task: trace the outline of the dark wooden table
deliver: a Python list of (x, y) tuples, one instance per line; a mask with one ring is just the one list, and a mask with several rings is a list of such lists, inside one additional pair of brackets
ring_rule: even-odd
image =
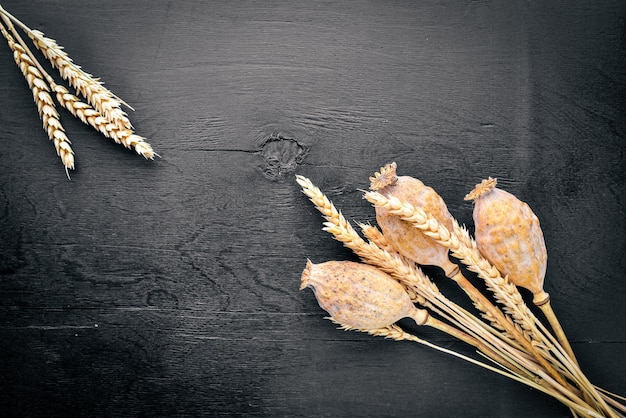
[[(69, 181), (41, 124), (29, 90), (5, 42), (0, 47), (0, 410), (6, 416), (274, 416), (567, 417), (570, 411), (547, 396), (472, 365), (418, 345), (339, 331), (327, 320), (310, 291), (297, 291), (307, 257), (315, 262), (355, 258), (321, 230), (321, 219), (295, 183), (294, 174), (309, 176), (351, 220), (374, 222), (373, 211), (357, 190), (369, 187), (368, 177), (382, 165), (396, 160), (400, 173), (418, 177), (439, 191), (458, 220), (471, 226), (472, 205), (462, 198), (482, 177), (498, 177), (501, 186), (529, 203), (541, 220), (549, 253), (546, 288), (583, 368), (596, 385), (626, 394), (625, 262), (626, 4), (622, 2), (510, 1), (370, 2), (76, 1), (9, 0), (1, 5), (29, 25), (56, 39), (73, 59), (137, 109), (130, 116), (139, 134), (146, 135), (162, 158), (149, 162), (103, 137), (62, 110), (61, 117), (76, 152), (76, 168)], [(433, 331), (419, 331), (422, 337), (471, 356), (472, 349)], [(433, 269), (432, 276), (453, 297), (461, 296)]]

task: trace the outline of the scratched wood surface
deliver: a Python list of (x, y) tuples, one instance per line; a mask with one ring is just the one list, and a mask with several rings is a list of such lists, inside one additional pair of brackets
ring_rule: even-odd
[[(541, 220), (550, 256), (546, 288), (584, 369), (597, 385), (626, 394), (624, 255), (626, 96), (626, 5), (616, 0), (597, 3), (486, 1), (369, 2), (76, 1), (11, 0), (1, 5), (30, 26), (56, 39), (75, 60), (133, 106), (131, 118), (138, 132), (148, 138), (162, 158), (148, 162), (95, 133), (63, 111), (60, 116), (76, 153), (76, 168), (70, 182), (43, 131), (32, 97), (4, 42), (0, 49), (0, 412), (20, 416), (360, 416), (567, 417), (568, 410), (544, 395), (469, 364), (411, 343), (399, 343), (334, 329), (309, 291), (297, 291), (307, 257), (316, 262), (354, 257), (319, 229), (322, 221), (293, 181), (296, 172), (312, 179), (350, 219), (374, 223), (373, 212), (357, 190), (368, 187), (368, 177), (383, 164), (396, 160), (402, 174), (414, 175), (440, 192), (456, 218), (471, 226), (471, 206), (462, 198), (482, 177), (496, 176), (503, 187), (529, 203)], [(423, 337), (468, 355), (473, 351), (439, 333), (415, 330)], [(453, 298), (461, 296), (436, 270), (429, 272)]]

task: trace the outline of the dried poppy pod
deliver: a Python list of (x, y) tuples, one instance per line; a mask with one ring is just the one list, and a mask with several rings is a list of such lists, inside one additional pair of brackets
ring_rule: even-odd
[(547, 252), (542, 231), (537, 217), (526, 203), (521, 201), (509, 192), (496, 188), (497, 180), (490, 177), (479, 184), (466, 196), (464, 200), (474, 200), (473, 216), (475, 227), (475, 237), (478, 248), (482, 255), (503, 274), (508, 276), (509, 281), (517, 286), (523, 287), (533, 292), (533, 303), (540, 308), (548, 320), (560, 343), (574, 361), (576, 361), (573, 351), (551, 306), (549, 294), (543, 289), (547, 263)]
[[(421, 230), (391, 213), (387, 208), (375, 206), (377, 222), (384, 234), (399, 254), (421, 265), (432, 265), (441, 267), (449, 278), (459, 273), (459, 267), (448, 259), (449, 250), (435, 241), (434, 239), (423, 234)], [(443, 199), (432, 189), (419, 180), (409, 176), (397, 176), (396, 171), (397, 166), (395, 162), (382, 167), (371, 179), (370, 189), (378, 192), (387, 197), (391, 195), (429, 213), (442, 225), (452, 231), (453, 219)]]
[(308, 260), (306, 266), (302, 274), (300, 290), (308, 287), (312, 289), (319, 304), (324, 310), (328, 312), (334, 321), (344, 326), (361, 330), (374, 330), (390, 326), (402, 318), (409, 317), (413, 319), (420, 325), (425, 324), (428, 318), (428, 314), (425, 310), (417, 309), (402, 286), (389, 275), (373, 266), (349, 261), (331, 261), (315, 264)]
[(388, 274), (371, 265), (347, 261), (332, 261), (316, 264), (307, 259), (306, 267), (302, 273), (300, 291), (307, 287), (312, 289), (320, 306), (330, 314), (330, 318), (344, 328), (369, 332), (387, 329), (402, 318), (411, 318), (419, 325), (430, 326), (474, 346), (481, 351), (495, 358), (504, 365), (507, 361), (470, 335), (447, 324), (429, 315), (427, 310), (417, 308), (412, 302), (408, 294), (402, 286)]
[(475, 237), (478, 249), (503, 275), (507, 275), (510, 282), (530, 290), (534, 296), (533, 302), (539, 306), (549, 300), (548, 294), (543, 290), (543, 286), (547, 262), (547, 253), (541, 228), (537, 217), (532, 211), (528, 204), (521, 201), (509, 192), (496, 188), (497, 180), (490, 177), (478, 184), (472, 192), (465, 196), (465, 200), (474, 200), (473, 218), (475, 226)]

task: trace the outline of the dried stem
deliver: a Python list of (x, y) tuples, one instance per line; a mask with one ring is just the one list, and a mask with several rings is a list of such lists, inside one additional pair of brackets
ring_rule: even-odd
[(444, 348), (420, 338), (401, 329), (398, 325), (394, 324), (384, 328), (372, 330), (366, 330), (356, 329), (338, 323), (331, 318), (327, 318), (339, 325), (341, 329), (348, 331), (357, 331), (367, 333), (374, 336), (378, 336), (397, 341), (409, 341), (418, 343), (435, 350), (458, 358), (528, 386), (538, 390), (557, 399), (576, 413), (585, 416), (596, 418), (602, 418), (602, 415), (586, 406), (574, 402), (567, 397), (530, 379), (522, 377), (516, 374), (505, 371), (461, 354), (452, 350)]
[(541, 310), (545, 316), (553, 330), (560, 344), (566, 351), (570, 358), (577, 364), (577, 360), (567, 337), (557, 317), (553, 310), (549, 299), (542, 304), (538, 305)]

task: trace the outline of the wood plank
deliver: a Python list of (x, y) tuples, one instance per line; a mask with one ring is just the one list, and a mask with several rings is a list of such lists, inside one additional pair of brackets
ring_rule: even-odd
[[(147, 137), (162, 158), (148, 162), (108, 140), (62, 111), (60, 116), (76, 152), (77, 168), (68, 182), (53, 147), (43, 131), (30, 93), (5, 44), (0, 46), (0, 413), (25, 416), (363, 416), (566, 417), (570, 411), (545, 395), (487, 371), (413, 343), (392, 341), (334, 329), (310, 292), (297, 290), (306, 260), (356, 259), (321, 229), (321, 218), (294, 182), (295, 173), (310, 177), (352, 221), (375, 222), (372, 208), (360, 197), (370, 175), (386, 162), (397, 161), (400, 173), (418, 177), (442, 194), (455, 218), (471, 227), (472, 206), (462, 198), (482, 177), (495, 176), (503, 187), (529, 203), (541, 220), (550, 256), (546, 288), (583, 367), (593, 382), (617, 393), (626, 394), (624, 256), (624, 60), (623, 25), (626, 7), (617, 1), (571, 6), (562, 0), (537, 3), (496, 2), (270, 2), (144, 1), (58, 2), (5, 0), (2, 7), (63, 44), (76, 63), (95, 75), (136, 109), (129, 115), (139, 133)], [(401, 322), (428, 340), (473, 356), (472, 349), (444, 335)], [(461, 293), (436, 270), (427, 270), (447, 294), (469, 308)]]

